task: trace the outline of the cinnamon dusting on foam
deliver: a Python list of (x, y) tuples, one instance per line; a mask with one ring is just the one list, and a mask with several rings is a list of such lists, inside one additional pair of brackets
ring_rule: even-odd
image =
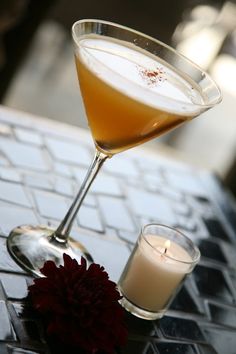
[(145, 81), (148, 86), (155, 86), (162, 82), (166, 81), (166, 72), (164, 71), (162, 67), (156, 67), (155, 70), (153, 70), (147, 69), (139, 65), (137, 65), (138, 70), (140, 75), (144, 81)]

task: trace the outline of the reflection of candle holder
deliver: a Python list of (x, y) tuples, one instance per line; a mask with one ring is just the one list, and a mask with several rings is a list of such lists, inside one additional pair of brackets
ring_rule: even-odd
[(192, 241), (179, 231), (167, 226), (155, 224), (150, 224), (143, 227), (137, 242), (118, 283), (118, 287), (123, 297), (120, 302), (128, 311), (137, 316), (142, 318), (151, 320), (161, 318), (164, 314), (173, 298), (183, 282), (187, 274), (191, 272), (200, 258), (200, 250), (194, 245)]

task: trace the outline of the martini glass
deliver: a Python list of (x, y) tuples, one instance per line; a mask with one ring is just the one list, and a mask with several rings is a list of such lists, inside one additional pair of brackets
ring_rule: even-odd
[(92, 183), (105, 160), (118, 153), (157, 137), (182, 124), (192, 119), (221, 101), (220, 91), (212, 79), (196, 65), (162, 42), (136, 31), (120, 25), (100, 20), (82, 20), (75, 23), (72, 28), (72, 33), (75, 50), (75, 58), (80, 87), (88, 119), (95, 145), (95, 156), (83, 183), (72, 205), (57, 229), (53, 230), (44, 226), (33, 226), (25, 225), (17, 227), (10, 233), (7, 242), (9, 251), (18, 264), (35, 275), (40, 276), (40, 269), (46, 260), (52, 260), (57, 264), (62, 264), (63, 252), (79, 260), (82, 254), (90, 263), (92, 258), (88, 251), (81, 244), (70, 237), (72, 226), (82, 203)]

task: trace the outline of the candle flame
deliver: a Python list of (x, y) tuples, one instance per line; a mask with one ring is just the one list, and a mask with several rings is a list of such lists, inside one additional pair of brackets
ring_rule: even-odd
[(171, 244), (170, 240), (166, 240), (166, 242), (164, 244), (164, 249), (165, 247), (164, 254), (168, 253), (167, 252), (167, 251)]
[(166, 249), (170, 248), (171, 243), (170, 240), (167, 240), (164, 245), (165, 250)]

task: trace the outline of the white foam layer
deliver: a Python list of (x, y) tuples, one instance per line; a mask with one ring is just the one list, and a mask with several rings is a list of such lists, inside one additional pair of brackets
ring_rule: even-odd
[(189, 79), (181, 77), (180, 75), (169, 67), (165, 65), (161, 59), (154, 60), (152, 56), (146, 51), (140, 49), (136, 46), (125, 42), (104, 38), (96, 35), (90, 35), (80, 39), (79, 54), (80, 59), (88, 69), (109, 85), (136, 100), (140, 101), (153, 107), (162, 109), (181, 114), (181, 115), (196, 114), (199, 109), (198, 104), (203, 104), (204, 101), (200, 91)]

